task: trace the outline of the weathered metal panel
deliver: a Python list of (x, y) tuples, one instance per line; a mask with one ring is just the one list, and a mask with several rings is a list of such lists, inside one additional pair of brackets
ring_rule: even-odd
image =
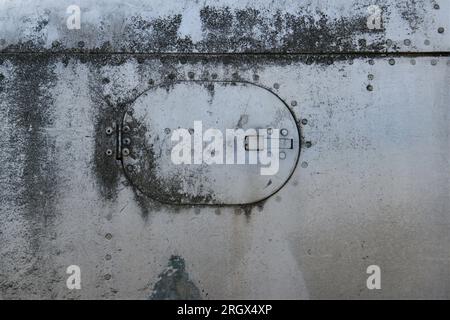
[[(32, 0), (10, 1), (0, 1), (0, 50), (4, 52), (64, 52), (81, 51), (139, 53), (162, 52), (180, 53), (187, 52), (212, 53), (275, 52), (307, 53), (342, 52), (411, 52), (450, 51), (450, 5), (449, 1), (425, 0), (326, 0), (321, 1), (305, 0), (258, 1), (250, 0), (193, 1), (189, 0), (175, 1), (155, 0), (151, 1), (131, 0), (124, 2), (118, 0), (76, 1), (64, 0), (60, 1), (46, 0), (37, 2)], [(72, 31), (66, 27), (67, 9), (72, 4), (80, 4), (82, 29)], [(370, 23), (379, 14), (381, 25)], [(445, 28), (443, 33), (438, 32), (439, 28)]]
[[(78, 35), (57, 28), (65, 2), (45, 1), (33, 6), (27, 1), (1, 1), (0, 18), (0, 114), (3, 122), (0, 128), (0, 298), (94, 298), (107, 299), (216, 298), (291, 299), (324, 298), (450, 298), (450, 144), (449, 135), (450, 67), (448, 25), (449, 2), (439, 1), (378, 1), (387, 11), (386, 29), (372, 38), (363, 32), (369, 45), (390, 38), (398, 45), (391, 56), (365, 52), (386, 50), (376, 47), (350, 46), (352, 53), (342, 54), (347, 48), (325, 44), (316, 46), (297, 33), (272, 43), (270, 37), (258, 47), (254, 41), (245, 47), (236, 28), (229, 31), (230, 43), (213, 45), (210, 30), (195, 31), (203, 25), (196, 17), (210, 2), (126, 2), (132, 5), (99, 1), (85, 6), (87, 28)], [(121, 161), (106, 154), (109, 137), (104, 128), (120, 120), (135, 100), (155, 85), (173, 85), (176, 81), (194, 80), (211, 81), (215, 79), (253, 83), (276, 94), (287, 105), (298, 120), (302, 145), (299, 162), (287, 184), (273, 196), (257, 204), (237, 206), (200, 206), (163, 204), (144, 195), (124, 176)], [(333, 18), (361, 17), (369, 1), (319, 1), (239, 2), (223, 0), (219, 7), (228, 6), (233, 28), (243, 7), (258, 9), (268, 22), (277, 9), (292, 12), (308, 9), (306, 16), (316, 17), (317, 6), (330, 16), (319, 33), (329, 37)], [(132, 32), (121, 33), (122, 22), (138, 11), (149, 21), (151, 32), (143, 30), (133, 47)], [(382, 270), (382, 290), (366, 289), (366, 267), (378, 264)], [(71, 265), (80, 265), (82, 290), (68, 290), (66, 268)], [(158, 22), (163, 30), (175, 23), (176, 37), (165, 45), (151, 38)], [(191, 35), (193, 45), (186, 54), (151, 54), (158, 51), (181, 53), (182, 47), (177, 41)], [(97, 54), (76, 53), (73, 46), (84, 40), (83, 50), (91, 51), (109, 40), (110, 45)], [(157, 19), (181, 12), (192, 25)], [(222, 52), (262, 51), (269, 54), (208, 54)], [(33, 22), (47, 19), (44, 11), (53, 18), (37, 29)], [(363, 34), (342, 32), (350, 42)], [(291, 35), (289, 20), (285, 20), (281, 31)], [(280, 51), (307, 52), (318, 54), (276, 54)], [(96, 31), (94, 20), (108, 32)], [(411, 39), (412, 45), (404, 48), (403, 39)], [(441, 24), (446, 29), (442, 35), (436, 31)], [(52, 49), (55, 38), (62, 43)], [(186, 114), (193, 107), (186, 104)], [(256, 40), (264, 35), (255, 32)]]

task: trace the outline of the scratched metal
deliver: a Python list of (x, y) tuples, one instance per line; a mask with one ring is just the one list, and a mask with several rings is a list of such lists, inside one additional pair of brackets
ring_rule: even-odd
[[(385, 30), (375, 32), (364, 29), (363, 18), (370, 1), (300, 1), (214, 1), (129, 1), (125, 4), (109, 1), (91, 1), (83, 3), (81, 32), (65, 30), (65, 1), (0, 1), (0, 146), (0, 299), (84, 299), (178, 299), (283, 298), (298, 299), (349, 298), (450, 298), (450, 145), (449, 134), (450, 78), (449, 1), (374, 1), (385, 9)], [(172, 85), (179, 80), (214, 80), (250, 82), (273, 92), (291, 108), (300, 129), (302, 146), (297, 166), (287, 184), (275, 194), (259, 204), (236, 206), (189, 206), (165, 204), (143, 194), (125, 176), (120, 159), (106, 155), (106, 150), (116, 148), (115, 139), (105, 133), (106, 126), (119, 121), (140, 95), (156, 85)], [(366, 290), (366, 267), (373, 264), (382, 267), (382, 290)], [(70, 265), (81, 266), (81, 290), (66, 289), (66, 268)], [(296, 22), (316, 18), (310, 29)], [(338, 35), (345, 45), (333, 45), (328, 40)], [(270, 27), (279, 21), (279, 31), (272, 33)], [(389, 38), (395, 46), (385, 47)], [(251, 8), (258, 11), (252, 19)], [(188, 114), (193, 106), (185, 105)]]

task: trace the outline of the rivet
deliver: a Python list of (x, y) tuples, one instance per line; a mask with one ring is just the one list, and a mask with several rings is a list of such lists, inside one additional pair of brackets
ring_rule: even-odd
[(373, 80), (374, 79), (374, 75), (373, 74), (369, 74), (368, 77), (369, 80)]
[(188, 77), (191, 79), (193, 79), (195, 76), (194, 72), (188, 72)]
[(124, 148), (122, 151), (122, 153), (124, 156), (128, 156), (130, 154), (130, 150), (128, 148)]
[(273, 87), (276, 89), (279, 89), (280, 87), (281, 86), (277, 83), (274, 83)]
[(215, 73), (212, 73), (211, 76), (212, 79), (217, 79), (218, 77), (219, 76)]
[(253, 76), (253, 80), (255, 81), (259, 81), (259, 77), (260, 79), (259, 75), (255, 74)]
[(366, 87), (368, 91), (373, 91), (373, 86), (371, 85), (369, 85)]
[(165, 128), (164, 131), (167, 135), (168, 134), (171, 132), (170, 128)]
[(435, 10), (439, 10), (440, 8), (439, 4), (434, 4), (434, 8)]
[(410, 46), (411, 44), (411, 40), (407, 39), (406, 40), (405, 38), (404, 43), (406, 46)]
[(272, 134), (272, 128), (268, 128), (267, 131), (268, 136), (269, 135)]
[(112, 127), (107, 127), (105, 131), (107, 135), (110, 135), (114, 132), (113, 131)]
[(148, 82), (149, 85), (154, 85), (154, 80), (153, 79), (149, 79)]
[(412, 64), (410, 65), (416, 65), (416, 60), (415, 59), (411, 59), (410, 63)]
[(113, 152), (111, 149), (107, 149), (106, 151), (106, 155), (109, 156), (110, 156), (114, 153)]
[(391, 65), (395, 65), (395, 59), (389, 59), (389, 64)]
[(431, 61), (431, 65), (435, 66), (436, 64), (437, 66), (437, 60), (436, 59), (432, 59)]
[(85, 44), (83, 41), (79, 41), (78, 43), (78, 47), (81, 48), (82, 48), (86, 45)]
[(301, 165), (302, 168), (307, 168), (308, 167), (308, 163), (306, 162), (302, 162)]
[(132, 172), (134, 171), (134, 166), (130, 164), (128, 165), (127, 166), (127, 171)]
[(439, 27), (438, 29), (438, 33), (442, 34), (443, 32), (444, 34), (445, 29), (443, 27)]
[(374, 63), (375, 63), (373, 59), (370, 59), (369, 62), (370, 65), (374, 65)]
[(106, 254), (108, 255), (105, 255), (105, 260), (111, 260), (112, 256), (110, 254)]
[(309, 148), (312, 146), (312, 142), (311, 141), (307, 141), (306, 143), (305, 141), (305, 145), (308, 149)]
[(392, 40), (388, 39), (386, 40), (386, 44), (388, 47), (392, 46), (393, 43)]
[(291, 106), (295, 107), (296, 105), (297, 107), (297, 101), (293, 100), (292, 102), (291, 100)]
[(279, 153), (279, 158), (283, 160), (284, 159), (286, 158), (286, 153), (282, 151)]
[(126, 145), (130, 145), (131, 141), (131, 139), (130, 138), (127, 138), (123, 139), (123, 144)]
[(107, 233), (105, 236), (105, 237), (107, 240), (111, 240), (112, 238), (112, 234), (111, 233)]
[(123, 132), (126, 133), (128, 133), (130, 131), (130, 127), (128, 126), (124, 126), (123, 128)]
[(176, 77), (177, 76), (173, 73), (169, 73), (171, 74), (167, 74), (169, 75), (167, 76), (169, 80), (174, 80)]
[(105, 280), (110, 280), (111, 279), (111, 275), (109, 274), (105, 274), (104, 277)]
[(307, 125), (308, 121), (307, 119), (302, 119), (301, 123), (304, 125)]
[(280, 132), (282, 136), (287, 136), (288, 134), (288, 130), (286, 129), (281, 129), (281, 131)]
[(424, 44), (428, 46), (428, 44), (429, 46), (431, 42), (430, 41), (430, 40), (426, 39), (424, 42)]

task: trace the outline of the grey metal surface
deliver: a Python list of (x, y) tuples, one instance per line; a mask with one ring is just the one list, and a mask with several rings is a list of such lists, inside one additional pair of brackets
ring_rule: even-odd
[[(0, 162), (0, 298), (84, 298), (114, 299), (183, 298), (221, 299), (394, 298), (450, 298), (450, 142), (449, 138), (450, 62), (448, 48), (449, 1), (379, 1), (389, 12), (387, 29), (376, 35), (380, 40), (391, 38), (400, 45), (407, 38), (411, 39), (415, 53), (401, 53), (409, 50), (401, 45), (394, 55), (362, 54), (358, 46), (352, 46), (349, 54), (325, 54), (342, 50), (335, 46), (304, 46), (301, 34), (291, 35), (299, 41), (292, 51), (312, 51), (320, 54), (275, 54), (286, 49), (282, 40), (257, 47), (228, 42), (225, 48), (204, 41), (210, 34), (207, 30), (197, 33), (196, 13), (209, 2), (148, 2), (149, 21), (178, 12), (195, 22), (176, 29), (177, 33), (198, 35), (190, 52), (240, 52), (260, 49), (271, 54), (167, 54), (181, 51), (180, 46), (159, 46), (150, 41), (131, 47), (129, 33), (93, 32), (91, 27), (77, 35), (51, 29), (54, 19), (37, 31), (33, 23), (45, 18), (41, 12), (65, 7), (63, 2), (44, 1), (33, 7), (29, 1), (2, 1), (0, 13), (0, 77)], [(224, 81), (248, 81), (272, 91), (288, 105), (299, 121), (302, 144), (299, 162), (286, 186), (260, 204), (237, 206), (172, 206), (155, 201), (139, 192), (124, 175), (121, 161), (106, 155), (106, 149), (115, 147), (104, 129), (120, 119), (133, 102), (152, 85), (170, 85), (179, 80), (212, 80), (212, 73)], [(303, 6), (314, 12), (317, 7), (335, 17), (347, 17), (365, 8), (369, 1), (318, 1), (240, 2), (223, 0), (235, 22), (238, 7), (259, 8), (266, 15), (276, 10), (292, 11)], [(88, 16), (111, 17), (104, 30), (122, 30), (121, 21), (145, 3), (129, 1), (117, 10), (115, 2), (88, 2), (86, 22), (97, 20)], [(382, 271), (382, 290), (366, 289), (366, 267), (379, 264)], [(68, 290), (66, 269), (70, 264), (81, 267), (81, 290)], [(88, 51), (109, 40), (112, 47), (96, 54), (79, 54), (72, 47), (82, 38)], [(111, 52), (131, 50), (146, 52), (164, 50), (166, 54), (115, 54)], [(366, 33), (349, 33), (347, 39), (367, 38), (368, 42), (375, 41)], [(61, 52), (50, 47), (56, 37), (62, 44)], [(232, 29), (228, 37), (239, 40), (239, 33)], [(439, 25), (446, 27), (444, 34), (434, 32)], [(289, 23), (281, 28), (290, 35)], [(31, 40), (30, 46), (14, 45)], [(429, 11), (438, 2), (441, 9)], [(194, 107), (185, 104), (186, 114)]]

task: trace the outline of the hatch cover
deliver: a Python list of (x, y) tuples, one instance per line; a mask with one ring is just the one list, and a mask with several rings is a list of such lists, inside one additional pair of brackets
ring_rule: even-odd
[(173, 83), (155, 86), (138, 98), (128, 109), (124, 115), (122, 122), (121, 144), (123, 168), (127, 177), (136, 188), (146, 195), (161, 202), (173, 204), (181, 204), (230, 205), (255, 203), (265, 199), (279, 190), (286, 183), (296, 167), (300, 150), (300, 135), (295, 119), (288, 107), (281, 99), (269, 90), (246, 82), (199, 81), (181, 81)]

